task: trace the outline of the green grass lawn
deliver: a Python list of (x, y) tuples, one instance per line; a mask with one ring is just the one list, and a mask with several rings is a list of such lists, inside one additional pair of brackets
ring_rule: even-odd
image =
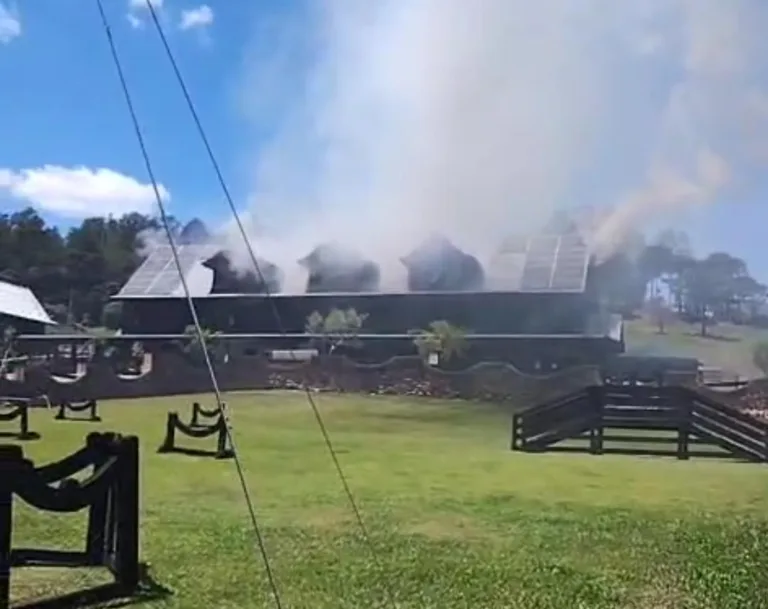
[(696, 357), (706, 365), (721, 368), (725, 371), (747, 378), (755, 378), (763, 376), (753, 363), (753, 351), (755, 343), (768, 340), (768, 330), (753, 327), (722, 323), (709, 328), (709, 336), (703, 338), (700, 334), (700, 325), (677, 321), (668, 324), (664, 334), (659, 334), (657, 326), (649, 320), (639, 319), (625, 322), (625, 338), (628, 352), (649, 355)]
[[(378, 560), (362, 540), (317, 426), (302, 393), (230, 394), (236, 439), (286, 609), (323, 609), (385, 607), (389, 588), (402, 609), (498, 608), (503, 609), (754, 609), (768, 607), (768, 468), (725, 461), (574, 455), (527, 455), (508, 451), (509, 417), (494, 407), (458, 402), (420, 401), (378, 397), (320, 395), (317, 399), (370, 532)], [(188, 409), (192, 397), (103, 403), (101, 428), (140, 435), (143, 449), (142, 556), (157, 581), (173, 594), (146, 606), (224, 609), (274, 607), (232, 462), (154, 453), (163, 436), (165, 413), (170, 409)], [(16, 544), (45, 544), (65, 547), (79, 544), (84, 519), (18, 510)], [(26, 444), (28, 453), (41, 462), (58, 458), (78, 447), (93, 424), (53, 421), (53, 412), (35, 411), (32, 426), (43, 438)], [(17, 573), (13, 580), (16, 599), (73, 586), (71, 574), (29, 570)]]

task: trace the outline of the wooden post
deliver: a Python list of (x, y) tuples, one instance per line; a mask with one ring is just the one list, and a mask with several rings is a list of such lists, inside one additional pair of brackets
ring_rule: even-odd
[(768, 463), (768, 428), (766, 428), (764, 432), (763, 447), (764, 450), (763, 455), (763, 460)]
[(514, 451), (519, 449), (520, 418), (520, 414), (514, 414), (513, 412), (512, 419), (510, 448), (510, 450)]
[(28, 404), (19, 404), (20, 412), (20, 432), (18, 436), (18, 440), (27, 440), (32, 439), (33, 435), (30, 433), (29, 416), (29, 409)]
[(95, 399), (89, 401), (89, 420), (93, 422), (100, 422), (101, 418), (98, 414), (98, 403)]
[(175, 440), (176, 422), (178, 418), (178, 414), (174, 412), (169, 412), (167, 418), (166, 431), (164, 440), (161, 446), (159, 447), (158, 452), (172, 452), (175, 446)]
[(224, 416), (220, 415), (217, 423), (219, 430), (217, 440), (217, 446), (216, 459), (227, 459), (234, 456), (234, 452), (229, 441), (229, 435), (230, 431), (228, 428), (226, 420)]
[(117, 524), (117, 535), (118, 543), (116, 561), (116, 575), (119, 584), (123, 591), (131, 593), (138, 587), (140, 578), (139, 557), (139, 478), (139, 449), (138, 438), (134, 436), (121, 438), (120, 446), (118, 486), (116, 500)]
[(605, 396), (605, 391), (603, 386), (597, 385), (587, 388), (587, 398), (591, 421), (590, 430), (590, 454), (599, 455), (603, 454), (603, 415)]
[(20, 447), (13, 445), (2, 445), (0, 449), (0, 609), (8, 609), (10, 605), (11, 553), (12, 547), (13, 513), (13, 502), (14, 486), (17, 482), (18, 467), (23, 459), (23, 453)]
[[(107, 553), (107, 547), (108, 538), (106, 531), (108, 524), (108, 505), (111, 493), (111, 488), (97, 498), (88, 511), (88, 516), (86, 536), (86, 552), (91, 566), (99, 566), (104, 564)], [(100, 434), (89, 434), (86, 440), (86, 446), (97, 453), (94, 461), (94, 472), (102, 466), (108, 458), (104, 444), (105, 438)]]
[(678, 437), (677, 458), (683, 460), (688, 460), (690, 456), (690, 433), (693, 405), (693, 399), (687, 392), (671, 389), (667, 393), (667, 405), (670, 406), (674, 402), (677, 408), (678, 414)]
[(200, 403), (195, 401), (192, 405), (192, 414), (191, 419), (190, 426), (198, 426), (199, 422), (200, 412)]

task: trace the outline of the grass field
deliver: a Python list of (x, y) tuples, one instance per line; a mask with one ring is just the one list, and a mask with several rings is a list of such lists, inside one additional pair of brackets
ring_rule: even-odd
[(699, 324), (692, 324), (676, 321), (667, 325), (665, 334), (659, 334), (655, 324), (645, 319), (638, 319), (625, 322), (625, 336), (628, 352), (649, 355), (696, 357), (706, 365), (721, 368), (725, 371), (747, 378), (755, 378), (763, 376), (753, 363), (753, 348), (757, 342), (768, 341), (768, 330), (746, 326), (722, 323), (711, 328), (707, 337), (701, 337)]
[[(389, 589), (402, 609), (498, 608), (503, 609), (756, 609), (768, 607), (768, 468), (731, 462), (576, 455), (525, 455), (508, 451), (508, 416), (492, 406), (456, 402), (410, 401), (395, 398), (321, 395), (317, 398), (372, 537), (375, 556), (362, 540), (319, 431), (302, 394), (277, 393), (229, 395), (238, 446), (286, 609), (386, 608)], [(156, 454), (168, 409), (188, 409), (192, 397), (103, 403), (103, 428), (141, 435), (143, 451), (142, 554), (155, 580), (172, 593), (145, 606), (224, 609), (273, 607), (233, 464), (189, 456)], [(79, 543), (84, 519), (40, 514), (20, 508), (15, 543), (63, 546)], [(32, 423), (43, 439), (26, 444), (28, 453), (43, 463), (76, 449), (93, 424), (54, 421), (52, 412), (36, 411)], [(26, 570), (14, 576), (14, 594), (17, 600), (73, 585), (72, 575)]]

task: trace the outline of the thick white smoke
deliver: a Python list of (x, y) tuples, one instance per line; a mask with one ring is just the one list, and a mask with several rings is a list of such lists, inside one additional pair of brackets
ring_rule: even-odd
[[(433, 231), (441, 233), (485, 263), (506, 235), (536, 230), (558, 206), (608, 204), (616, 207), (597, 231), (597, 248), (606, 253), (628, 228), (681, 206), (714, 200), (735, 174), (735, 165), (766, 151), (744, 145), (765, 128), (768, 104), (755, 79), (764, 60), (765, 0), (648, 0), (642, 4), (608, 0), (395, 0), (316, 0), (302, 18), (291, 15), (261, 24), (248, 57), (242, 89), (243, 107), (258, 132), (259, 145), (252, 160), (253, 189), (248, 212), (249, 233), (257, 253), (283, 267), (290, 290), (303, 287), (304, 278), (296, 262), (320, 242), (339, 241), (382, 265), (384, 288), (396, 288), (405, 272), (398, 259)], [(623, 180), (608, 197), (595, 183), (606, 180), (621, 160)], [(251, 268), (233, 230), (228, 231), (236, 265)]]

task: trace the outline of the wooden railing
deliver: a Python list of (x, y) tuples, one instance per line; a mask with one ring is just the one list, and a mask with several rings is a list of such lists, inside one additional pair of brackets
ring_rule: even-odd
[(627, 386), (592, 386), (557, 400), (535, 406), (513, 416), (511, 449), (529, 452), (556, 451), (589, 452), (593, 454), (613, 453), (643, 455), (664, 455), (687, 459), (692, 456), (729, 456), (751, 461), (768, 462), (768, 423), (760, 421), (689, 387)]
[[(139, 445), (137, 437), (106, 433), (88, 434), (84, 447), (56, 462), (40, 466), (27, 459), (19, 445), (0, 445), (0, 609), (10, 608), (10, 584), (12, 572), (21, 567), (47, 567), (70, 568), (103, 566), (114, 576), (114, 582), (65, 594), (49, 599), (37, 599), (15, 606), (31, 608), (72, 606), (131, 596), (139, 585)], [(40, 512), (70, 513), (86, 510), (88, 514), (84, 548), (72, 550), (54, 550), (38, 547), (16, 547), (13, 536), (14, 529), (13, 506), (15, 496)], [(83, 470), (90, 470), (90, 475), (84, 479), (73, 477)]]

